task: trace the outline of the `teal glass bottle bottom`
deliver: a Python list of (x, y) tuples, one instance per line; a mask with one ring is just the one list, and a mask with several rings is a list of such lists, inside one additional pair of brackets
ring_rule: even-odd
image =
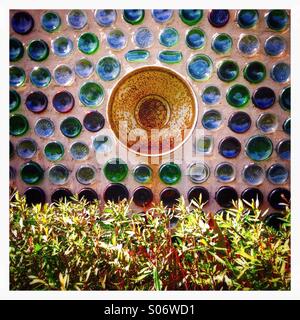
[(178, 43), (179, 39), (179, 35), (178, 31), (174, 28), (169, 27), (164, 29), (163, 29), (161, 33), (160, 32), (159, 40), (160, 44), (164, 46), (169, 48), (174, 46)]
[(11, 62), (15, 62), (21, 60), (24, 55), (24, 51), (25, 53), (24, 47), (21, 41), (16, 38), (10, 38), (9, 49), (9, 58)]
[(87, 107), (94, 107), (98, 106), (103, 102), (104, 98), (104, 89), (101, 85), (94, 82), (87, 82), (81, 86), (79, 93), (79, 98), (83, 105)]
[(163, 63), (168, 64), (176, 64), (181, 62), (183, 58), (183, 56), (182, 52), (175, 50), (163, 50), (165, 51), (161, 51), (158, 55), (158, 59)]
[(276, 131), (278, 127), (278, 118), (276, 114), (270, 113), (262, 113), (257, 120), (256, 125), (257, 123), (257, 128), (261, 130), (264, 133), (272, 133)]
[(266, 69), (265, 65), (261, 62), (257, 61), (253, 61), (249, 63), (248, 63), (244, 69), (243, 74), (244, 72), (244, 77), (248, 82), (256, 84), (261, 82), (265, 79), (266, 75)]
[(42, 138), (47, 138), (53, 135), (53, 134), (55, 130), (55, 126), (53, 122), (50, 118), (40, 118), (36, 123), (34, 129), (34, 131), (36, 135)]
[(129, 10), (123, 10), (123, 17), (126, 22), (130, 24), (135, 25), (142, 23), (144, 19), (145, 14), (145, 10), (139, 9), (131, 9)]
[(221, 113), (217, 110), (212, 109), (205, 112), (202, 118), (202, 124), (205, 129), (210, 130), (216, 130), (221, 127), (222, 121), (222, 117)]
[(207, 80), (211, 77), (213, 69), (213, 64), (211, 59), (207, 55), (201, 54), (195, 54), (188, 63), (187, 68), (188, 75), (193, 79), (199, 81), (203, 81)]
[(265, 172), (263, 168), (260, 165), (254, 163), (244, 166), (242, 173), (242, 177), (245, 182), (250, 185), (257, 186), (263, 183), (265, 176)]
[(236, 171), (234, 165), (228, 162), (222, 162), (217, 165), (215, 169), (215, 176), (217, 179), (219, 181), (223, 183), (228, 183), (234, 181), (236, 176)]
[(9, 101), (9, 111), (12, 112), (16, 111), (19, 107), (21, 103), (21, 98), (17, 91), (13, 90), (10, 90)]
[(44, 151), (44, 153), (46, 157), (49, 161), (56, 161), (61, 160), (64, 154), (64, 147), (61, 142), (56, 141), (52, 141), (54, 142), (50, 142), (45, 146)]
[(83, 142), (75, 142), (71, 145), (70, 150), (71, 157), (75, 160), (83, 160), (87, 158), (89, 153), (89, 148), (87, 144)]
[(273, 144), (271, 140), (267, 137), (265, 136), (255, 135), (257, 136), (250, 137), (247, 142), (245, 147), (247, 156), (251, 159), (255, 161), (261, 161), (266, 160), (272, 155), (273, 151)]
[(285, 139), (287, 140), (282, 140), (277, 144), (276, 149), (278, 156), (283, 160), (290, 160), (291, 146), (290, 139)]
[(54, 32), (58, 30), (61, 24), (61, 19), (59, 15), (55, 12), (49, 11), (45, 13), (44, 13), (41, 18), (41, 25), (44, 30), (50, 33)]
[(81, 35), (78, 40), (78, 48), (82, 53), (90, 55), (95, 53), (98, 50), (99, 46), (99, 40), (95, 33), (87, 32)]
[(110, 159), (105, 165), (103, 170), (106, 178), (112, 182), (119, 182), (123, 181), (126, 177), (128, 173), (128, 167), (126, 163), (122, 160), (118, 158), (113, 158), (115, 159)]
[(78, 30), (82, 29), (87, 25), (88, 19), (86, 14), (84, 11), (77, 9), (76, 9), (69, 11), (69, 13), (67, 15), (67, 22), (70, 27), (76, 30)]
[(77, 118), (73, 117), (69, 117), (65, 119), (61, 122), (60, 129), (63, 135), (69, 138), (74, 138), (78, 136), (81, 132), (82, 128), (82, 126), (80, 122)]
[(286, 167), (278, 163), (275, 163), (268, 168), (267, 173), (267, 177), (270, 182), (274, 184), (282, 184), (286, 183), (289, 176), (289, 173)]
[(208, 166), (204, 163), (199, 162), (195, 162), (191, 164), (190, 163), (188, 170), (188, 175), (190, 180), (194, 183), (202, 183), (206, 181), (209, 177), (210, 173), (210, 170)]
[(22, 165), (20, 169), (20, 174), (23, 181), (24, 182), (27, 184), (38, 184), (42, 179), (44, 175), (44, 171), (41, 166), (38, 163), (31, 161)]
[(248, 29), (254, 27), (257, 23), (259, 19), (259, 14), (258, 10), (241, 10), (238, 12), (237, 19), (238, 24), (241, 28)]
[(57, 55), (59, 57), (65, 57), (69, 55), (73, 50), (74, 45), (72, 40), (70, 38), (62, 36), (60, 36), (58, 37), (52, 41), (52, 50), (56, 56)]
[(220, 33), (213, 37), (212, 42), (212, 48), (217, 54), (221, 54), (221, 55), (229, 53), (231, 51), (233, 43), (232, 39), (230, 35), (226, 33)]
[(81, 78), (89, 78), (92, 74), (94, 70), (94, 68), (93, 63), (89, 60), (85, 58), (82, 58), (78, 60), (75, 65), (75, 73)]
[(120, 51), (121, 50), (125, 48), (127, 44), (127, 40), (125, 35), (122, 30), (118, 29), (113, 29), (115, 30), (110, 31), (107, 36), (107, 40), (108, 44), (112, 50)]
[(125, 59), (129, 62), (140, 62), (148, 60), (150, 56), (150, 52), (148, 50), (138, 49), (133, 49), (135, 50), (131, 50), (125, 53)]
[(47, 59), (49, 55), (49, 47), (47, 43), (43, 40), (39, 39), (40, 40), (35, 40), (31, 41), (27, 49), (28, 55), (30, 59), (34, 61), (39, 62), (43, 61)]
[(135, 31), (134, 40), (135, 44), (140, 48), (143, 49), (151, 47), (154, 41), (154, 36), (151, 30), (147, 27), (141, 27)]
[(75, 78), (73, 70), (67, 65), (63, 64), (61, 65), (59, 65), (54, 69), (53, 76), (56, 83), (61, 86), (70, 86), (73, 82)]
[(34, 85), (39, 88), (43, 88), (48, 86), (50, 84), (51, 80), (51, 75), (50, 71), (46, 68), (42, 67), (34, 67), (30, 74), (30, 79), (33, 85)]
[(220, 100), (221, 96), (221, 93), (219, 88), (215, 86), (207, 86), (203, 91), (201, 96), (204, 103), (208, 105), (213, 105), (217, 104)]
[(10, 125), (9, 123), (10, 129), (10, 135), (15, 136), (21, 136), (25, 134), (28, 130), (29, 129), (29, 125), (28, 121), (26, 117), (20, 114), (14, 114), (10, 116)]
[(86, 114), (83, 120), (83, 124), (86, 130), (90, 131), (91, 132), (97, 132), (103, 128), (105, 124), (105, 120), (102, 114), (97, 111), (90, 111), (90, 112)]
[(254, 55), (258, 52), (260, 45), (259, 39), (254, 35), (250, 34), (246, 34), (248, 35), (241, 35), (241, 36), (238, 42), (238, 49), (240, 52), (242, 54), (246, 56), (252, 56)]
[(117, 16), (116, 10), (108, 9), (103, 10), (99, 9), (97, 9), (94, 14), (95, 20), (99, 26), (104, 27), (108, 27), (112, 25), (116, 20)]
[(203, 10), (195, 9), (186, 9), (184, 10), (179, 10), (179, 15), (183, 23), (184, 23), (189, 26), (191, 26), (195, 25), (199, 22), (200, 22), (203, 16)]
[(100, 59), (96, 66), (96, 69), (97, 73), (101, 80), (106, 81), (112, 81), (116, 79), (120, 74), (121, 70), (121, 65), (119, 61), (115, 58), (110, 56), (108, 56)]
[(76, 178), (78, 182), (84, 185), (88, 185), (93, 183), (95, 181), (96, 177), (96, 170), (93, 166), (89, 165), (81, 165), (76, 172)]
[(133, 173), (134, 178), (138, 183), (145, 184), (150, 182), (152, 178), (152, 170), (148, 165), (144, 164), (139, 164), (141, 165), (138, 165), (134, 168)]
[(213, 149), (213, 142), (214, 140), (212, 136), (206, 136), (208, 135), (201, 137), (200, 137), (197, 139), (196, 144), (196, 153), (209, 155), (210, 154), (212, 153)]
[(48, 176), (50, 182), (55, 185), (62, 185), (66, 183), (69, 177), (69, 171), (66, 166), (65, 166), (61, 164), (58, 164), (53, 166), (49, 169)]
[(26, 74), (23, 68), (15, 66), (11, 66), (9, 70), (9, 82), (10, 86), (15, 87), (20, 87), (25, 83), (26, 79)]
[(161, 166), (159, 170), (159, 176), (162, 182), (166, 183), (164, 184), (172, 185), (178, 183), (181, 178), (181, 172), (180, 168), (177, 164), (173, 163), (166, 163), (162, 165)]
[(232, 106), (237, 108), (241, 108), (246, 106), (249, 102), (250, 98), (250, 93), (247, 87), (243, 85), (239, 84), (235, 84), (237, 85), (234, 85), (227, 90), (226, 97), (227, 102)]
[(217, 72), (219, 79), (225, 82), (230, 82), (234, 80), (238, 77), (239, 73), (239, 68), (237, 63), (231, 60), (224, 60), (226, 61), (222, 61), (218, 67)]
[(290, 111), (291, 109), (291, 86), (284, 88), (281, 93), (279, 98), (279, 102), (282, 109), (286, 111)]
[(206, 40), (205, 32), (202, 29), (198, 28), (194, 28), (190, 30), (189, 30), (186, 36), (186, 43), (189, 48), (194, 49), (194, 50), (203, 48), (205, 46)]
[(113, 147), (113, 141), (111, 137), (107, 135), (99, 135), (94, 138), (93, 143), (94, 150), (98, 153), (96, 154), (103, 154), (111, 152)]
[(112, 183), (107, 186), (104, 192), (103, 197), (105, 202), (112, 201), (110, 202), (115, 202), (117, 203), (125, 199), (127, 199), (128, 201), (129, 196), (129, 192), (126, 186), (122, 184), (118, 183)]
[(29, 159), (33, 157), (36, 153), (38, 148), (37, 145), (37, 144), (33, 139), (29, 138), (26, 138), (22, 140), (16, 145), (16, 152), (19, 157), (23, 159)]

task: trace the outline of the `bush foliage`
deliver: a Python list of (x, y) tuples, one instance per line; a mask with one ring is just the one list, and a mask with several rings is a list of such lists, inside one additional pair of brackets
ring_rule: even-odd
[(262, 213), (253, 202), (250, 208), (240, 201), (234, 204), (233, 208), (221, 214), (213, 215), (205, 212), (200, 202), (187, 206), (182, 199), (173, 211), (167, 210), (161, 206), (156, 206), (144, 213), (134, 213), (129, 203), (124, 201), (118, 204), (108, 203), (101, 209), (98, 203), (89, 204), (84, 201), (62, 202), (58, 204), (27, 206), (24, 198), (16, 194), (15, 200), (10, 202), (10, 282), (11, 290), (286, 290), (290, 289), (290, 211), (287, 207), (281, 226), (278, 230), (265, 224), (260, 218)]

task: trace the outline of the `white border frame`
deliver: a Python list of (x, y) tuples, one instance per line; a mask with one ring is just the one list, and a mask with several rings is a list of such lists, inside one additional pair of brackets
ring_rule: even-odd
[(300, 299), (300, 203), (296, 196), (300, 189), (299, 184), (300, 178), (299, 174), (300, 168), (295, 164), (300, 163), (300, 126), (295, 122), (300, 120), (300, 96), (297, 90), (292, 89), (293, 108), (291, 113), (292, 121), (292, 144), (291, 171), (292, 215), (292, 282), (290, 291), (162, 291), (158, 292), (148, 291), (98, 291), (84, 292), (68, 291), (64, 292), (52, 291), (9, 291), (9, 187), (9, 144), (9, 111), (7, 106), (9, 102), (8, 94), (9, 88), (9, 9), (62, 9), (79, 8), (83, 9), (92, 8), (98, 8), (100, 3), (102, 8), (133, 8), (137, 7), (146, 9), (161, 8), (171, 8), (175, 9), (190, 8), (197, 8), (201, 5), (203, 9), (219, 8), (236, 9), (254, 8), (259, 9), (276, 9), (280, 8), (291, 9), (291, 59), (292, 71), (291, 78), (292, 88), (300, 88), (300, 61), (298, 56), (300, 51), (300, 9), (297, 5), (298, 0), (274, 0), (270, 1), (264, 0), (240, 0), (236, 2), (228, 0), (212, 0), (208, 2), (191, 0), (180, 1), (176, 0), (171, 1), (151, 0), (150, 2), (146, 1), (127, 0), (123, 4), (106, 0), (86, 0), (80, 3), (71, 3), (59, 0), (44, 1), (28, 0), (0, 0), (0, 30), (4, 31), (0, 39), (0, 60), (2, 65), (0, 77), (2, 88), (0, 95), (0, 114), (2, 119), (0, 127), (0, 148), (3, 152), (0, 161), (0, 174), (2, 178), (0, 198), (0, 299), (45, 299), (50, 300), (57, 299), (62, 300), (66, 299), (121, 300), (153, 300), (157, 299), (194, 300), (250, 299), (254, 300), (267, 299)]

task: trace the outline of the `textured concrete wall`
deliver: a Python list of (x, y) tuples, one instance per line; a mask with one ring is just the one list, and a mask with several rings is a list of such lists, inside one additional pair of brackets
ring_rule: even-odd
[[(47, 60), (39, 63), (30, 60), (27, 54), (19, 61), (11, 64), (24, 68), (27, 78), (25, 85), (16, 89), (21, 96), (22, 101), (21, 106), (15, 113), (22, 113), (28, 118), (30, 128), (24, 137), (11, 137), (10, 139), (14, 146), (25, 137), (32, 137), (38, 143), (38, 150), (32, 160), (37, 162), (45, 169), (45, 177), (39, 185), (46, 193), (48, 202), (52, 192), (59, 187), (50, 183), (47, 176), (47, 171), (53, 164), (46, 159), (43, 153), (44, 146), (50, 141), (59, 141), (65, 146), (65, 155), (59, 163), (66, 165), (70, 172), (69, 181), (62, 187), (66, 187), (75, 193), (85, 187), (76, 181), (75, 175), (76, 169), (84, 163), (93, 164), (97, 169), (98, 174), (95, 182), (89, 186), (97, 191), (101, 198), (104, 189), (109, 182), (103, 174), (103, 164), (99, 164), (92, 146), (93, 138), (102, 132), (92, 133), (84, 129), (76, 139), (69, 139), (62, 135), (59, 129), (60, 122), (68, 116), (76, 116), (81, 122), (90, 109), (82, 106), (78, 98), (79, 87), (87, 80), (75, 76), (75, 80), (70, 86), (62, 88), (52, 79), (50, 86), (40, 89), (47, 95), (49, 102), (48, 107), (42, 114), (34, 114), (25, 107), (24, 102), (30, 92), (39, 90), (30, 83), (29, 76), (32, 69), (38, 65), (46, 66), (52, 72), (57, 65), (63, 63), (73, 67), (78, 59), (85, 56), (77, 49), (77, 39), (84, 32), (90, 31), (95, 33), (100, 41), (100, 49), (94, 54), (86, 57), (95, 64), (104, 56), (113, 55), (121, 62), (121, 73), (116, 80), (109, 82), (102, 82), (95, 71), (89, 79), (101, 84), (105, 90), (105, 97), (103, 102), (97, 109), (105, 118), (105, 130), (110, 128), (107, 116), (107, 107), (109, 98), (113, 88), (120, 79), (129, 72), (139, 67), (146, 66), (165, 66), (179, 73), (190, 84), (196, 95), (199, 109), (196, 128), (203, 129), (201, 122), (203, 113), (210, 109), (216, 109), (221, 112), (223, 120), (222, 126), (216, 131), (203, 130), (205, 133), (214, 137), (214, 146), (212, 154), (202, 159), (210, 168), (210, 176), (207, 181), (202, 184), (210, 192), (211, 200), (206, 208), (216, 211), (220, 207), (214, 200), (215, 191), (222, 185), (226, 185), (217, 181), (214, 175), (214, 170), (218, 163), (225, 161), (232, 163), (236, 169), (236, 179), (228, 185), (233, 186), (239, 193), (249, 186), (243, 181), (241, 174), (244, 165), (251, 163), (244, 150), (245, 144), (248, 138), (260, 132), (256, 126), (256, 121), (260, 114), (267, 112), (272, 112), (278, 116), (279, 125), (275, 132), (267, 135), (272, 141), (274, 146), (282, 139), (289, 139), (288, 135), (282, 131), (282, 124), (291, 115), (280, 107), (278, 98), (283, 88), (288, 86), (290, 82), (278, 83), (271, 79), (270, 72), (272, 66), (278, 62), (290, 62), (290, 32), (289, 28), (280, 33), (267, 29), (264, 16), (269, 11), (259, 10), (260, 18), (256, 27), (249, 29), (242, 29), (236, 23), (236, 10), (230, 10), (230, 19), (226, 26), (219, 28), (212, 27), (207, 18), (208, 11), (204, 10), (204, 17), (196, 26), (201, 28), (206, 34), (206, 44), (203, 49), (195, 50), (189, 49), (185, 43), (185, 36), (187, 31), (192, 28), (184, 24), (180, 19), (176, 9), (171, 20), (164, 24), (158, 24), (152, 19), (150, 10), (146, 10), (144, 22), (140, 25), (134, 26), (127, 23), (122, 19), (122, 10), (117, 11), (117, 20), (113, 28), (119, 28), (127, 35), (127, 45), (122, 51), (114, 51), (109, 48), (106, 39), (107, 32), (112, 29), (101, 27), (95, 22), (93, 10), (85, 10), (89, 20), (87, 26), (81, 30), (74, 30), (67, 25), (66, 20), (67, 10), (57, 10), (62, 20), (62, 25), (58, 32), (48, 33), (43, 30), (40, 25), (40, 16), (46, 10), (29, 10), (35, 21), (35, 26), (32, 32), (27, 35), (18, 35), (10, 28), (10, 36), (20, 39), (26, 47), (31, 40), (40, 38), (46, 41), (51, 49), (51, 41), (58, 36), (62, 35), (70, 37), (74, 43), (74, 49), (71, 55), (65, 58), (59, 58), (51, 51)], [(276, 92), (277, 102), (268, 110), (264, 111), (254, 107), (251, 101), (242, 111), (248, 112), (252, 120), (252, 127), (245, 134), (236, 134), (228, 128), (227, 123), (230, 116), (238, 110), (228, 105), (225, 97), (227, 89), (235, 83), (245, 84), (251, 93), (257, 88), (264, 86), (272, 88)], [(183, 59), (179, 64), (167, 65), (160, 63), (157, 58), (158, 52), (164, 49), (159, 43), (158, 37), (162, 29), (168, 26), (172, 26), (178, 30), (180, 37), (180, 42), (172, 49), (182, 51)], [(146, 62), (132, 63), (127, 62), (123, 55), (128, 51), (137, 48), (133, 41), (135, 30), (142, 26), (148, 26), (154, 34), (154, 43), (149, 49), (150, 57)], [(202, 82), (193, 81), (187, 74), (187, 62), (196, 53), (205, 53), (213, 60), (214, 68), (212, 76), (209, 80)], [(243, 78), (243, 69), (246, 64), (255, 60), (263, 62), (267, 69), (267, 77), (261, 84), (251, 84)], [(237, 79), (231, 83), (222, 82), (217, 76), (216, 67), (221, 60), (231, 59), (237, 62), (240, 68), (240, 73)], [(218, 142), (226, 136), (233, 136), (239, 139), (242, 145), (242, 150), (239, 156), (233, 159), (226, 159), (218, 153)], [(64, 89), (72, 93), (75, 99), (75, 106), (69, 114), (58, 113), (52, 106), (52, 99), (55, 94)], [(250, 57), (244, 56), (237, 50), (237, 43), (242, 34), (254, 34), (260, 39), (260, 47), (257, 54)], [(285, 38), (288, 46), (284, 54), (279, 57), (269, 57), (264, 51), (264, 44), (266, 39), (275, 33)], [(227, 55), (220, 56), (211, 49), (211, 42), (214, 35), (223, 32), (227, 33), (233, 38), (233, 50)], [(40, 138), (34, 134), (34, 126), (37, 120), (42, 117), (49, 117), (54, 121), (56, 128), (53, 136), (47, 139)], [(211, 107), (204, 104), (200, 95), (204, 88), (209, 85), (216, 85), (221, 90), (221, 101), (215, 106)], [(76, 161), (71, 158), (69, 151), (70, 144), (76, 141), (84, 141), (90, 146), (90, 152), (88, 158), (83, 161)], [(158, 172), (160, 164), (165, 162), (169, 156), (153, 160), (157, 163), (151, 165), (154, 174), (152, 182), (148, 185), (153, 191), (155, 201), (159, 201), (159, 192), (166, 187), (159, 179)], [(185, 196), (190, 188), (194, 185), (186, 175), (187, 168), (191, 161), (187, 157), (180, 165), (182, 172), (182, 180), (174, 186)], [(28, 186), (21, 181), (19, 174), (19, 167), (26, 161), (15, 155), (11, 160), (11, 166), (17, 170), (17, 177), (9, 183), (23, 192)], [(265, 170), (272, 164), (278, 162), (289, 168), (289, 161), (280, 160), (275, 150), (268, 160), (259, 163)], [(133, 165), (128, 162), (129, 174), (123, 182), (128, 188), (131, 196), (133, 189), (139, 185), (133, 178), (132, 173)], [(268, 206), (266, 199), (268, 194), (275, 186), (266, 179), (259, 187), (265, 197), (264, 206)], [(143, 156), (139, 162), (146, 162), (151, 159)], [(289, 189), (289, 180), (282, 186)], [(17, 11), (11, 11), (11, 16)], [(195, 139), (193, 134), (190, 139)]]

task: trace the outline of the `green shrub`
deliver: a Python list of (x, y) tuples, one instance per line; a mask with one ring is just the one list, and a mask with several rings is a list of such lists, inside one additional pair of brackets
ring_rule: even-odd
[(145, 213), (134, 213), (129, 203), (124, 201), (118, 204), (108, 203), (101, 210), (98, 203), (90, 204), (76, 199), (72, 202), (30, 207), (26, 205), (25, 199), (16, 194), (15, 200), (10, 203), (10, 286), (12, 290), (242, 290), (290, 290), (290, 210), (287, 208), (281, 227), (277, 230), (268, 226), (258, 218), (263, 214), (253, 203), (250, 210), (239, 201), (234, 207), (223, 214), (214, 215), (204, 212), (200, 203), (193, 203), (193, 206), (186, 206), (182, 198), (173, 212), (157, 205)]

